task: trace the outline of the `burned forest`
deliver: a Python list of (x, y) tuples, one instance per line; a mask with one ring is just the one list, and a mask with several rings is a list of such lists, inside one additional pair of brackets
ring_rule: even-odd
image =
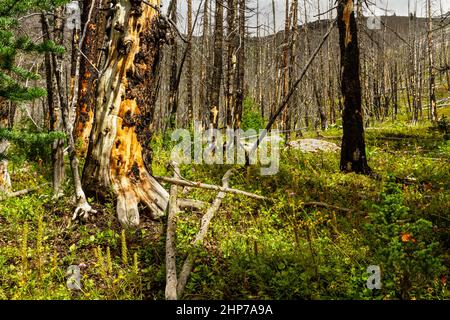
[[(450, 261), (450, 0), (0, 0), (0, 300), (393, 300), (449, 300), (448, 280)], [(208, 308), (190, 309), (183, 305), (172, 314), (208, 316)], [(274, 315), (269, 303), (248, 309), (244, 314)]]

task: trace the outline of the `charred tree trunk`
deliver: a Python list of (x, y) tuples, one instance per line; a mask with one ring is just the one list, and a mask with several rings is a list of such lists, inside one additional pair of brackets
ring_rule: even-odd
[(213, 70), (211, 91), (210, 106), (210, 119), (209, 117), (210, 128), (218, 128), (219, 113), (220, 107), (220, 100), (221, 84), (223, 69), (222, 55), (223, 47), (223, 0), (216, 0), (215, 25), (214, 52), (214, 63)]
[[(177, 84), (178, 66), (178, 46), (177, 41), (178, 40), (174, 39), (171, 50), (171, 61), (169, 91), (169, 128), (174, 129), (176, 125), (177, 118), (178, 104), (178, 88)], [(177, 0), (172, 0), (171, 5), (171, 11), (170, 15), (172, 20), (174, 24), (177, 24)]]
[(257, 0), (256, 9), (256, 39), (257, 37), (256, 43), (257, 47), (256, 52), (256, 62), (255, 60), (256, 66), (256, 101), (260, 108), (260, 113), (263, 120), (265, 116), (263, 99), (262, 84), (261, 77), (262, 79), (262, 66), (264, 61), (263, 46), (263, 42), (261, 41), (260, 24), (260, 12), (259, 3)]
[[(63, 131), (62, 115), (61, 112), (60, 102), (56, 97), (56, 80), (54, 76), (56, 66), (52, 58), (54, 54), (47, 52), (45, 55), (45, 66), (47, 89), (47, 99), (50, 117), (50, 131)], [(53, 177), (52, 181), (54, 193), (57, 196), (61, 194), (62, 184), (65, 177), (64, 152), (64, 139), (57, 139), (52, 144), (52, 155)], [(55, 18), (55, 42), (62, 43), (63, 25), (61, 10), (57, 10)], [(44, 13), (41, 16), (41, 22), (43, 33), (43, 38), (47, 41), (51, 40), (50, 30), (49, 25)]]
[[(64, 82), (64, 69), (65, 71), (64, 57), (52, 54), (52, 62), (55, 67), (54, 73), (61, 111), (63, 127), (67, 137), (68, 148), (67, 148), (69, 157), (75, 191), (75, 196), (76, 208), (72, 219), (80, 217), (84, 219), (88, 218), (89, 214), (97, 212), (89, 205), (82, 186), (79, 171), (79, 161), (76, 154), (73, 125), (71, 114), (72, 109), (76, 107), (78, 99), (78, 87), (80, 55), (79, 50), (81, 30), (77, 27), (73, 29), (72, 50), (72, 56), (70, 76), (71, 81), (70, 91), (71, 89), (70, 97), (71, 103), (69, 103), (69, 97)], [(59, 43), (63, 43), (62, 38)]]
[(353, 172), (365, 174), (370, 174), (371, 170), (367, 163), (364, 134), (360, 77), (359, 73), (360, 67), (357, 31), (357, 26), (354, 11), (354, 5), (353, 0), (339, 0), (338, 5), (338, 17), (339, 39), (341, 55), (341, 88), (344, 105), (343, 116), (343, 135), (340, 167), (343, 172)]
[[(317, 87), (317, 83), (323, 88), (325, 87), (324, 74), (324, 69), (323, 54), (324, 53), (320, 52), (319, 59), (319, 64), (317, 70), (317, 77), (313, 77), (317, 80), (314, 82), (315, 90), (316, 100), (319, 106), (319, 113), (321, 129), (326, 131), (328, 128), (328, 119), (326, 109), (326, 102), (324, 98), (324, 94), (325, 90), (319, 90)], [(321, 34), (323, 33), (322, 28), (321, 13), (320, 6), (320, 2), (317, 3), (318, 15), (318, 19), (319, 27)]]
[(208, 51), (209, 43), (209, 0), (204, 0), (203, 15), (203, 23), (202, 46), (202, 57), (200, 69), (200, 82), (199, 103), (197, 115), (196, 119), (198, 122), (203, 124), (204, 120), (204, 112), (208, 103), (208, 94), (206, 88), (209, 88), (208, 83), (207, 76), (208, 74), (207, 69), (209, 58), (209, 49)]
[[(105, 68), (99, 79), (94, 120), (87, 160), (83, 174), (83, 186), (88, 193), (105, 198), (110, 190), (117, 199), (117, 210), (119, 221), (126, 226), (137, 226), (139, 222), (139, 204), (144, 205), (154, 218), (163, 215), (168, 203), (168, 192), (150, 175), (151, 155), (148, 143), (151, 138), (150, 126), (153, 116), (157, 92), (158, 69), (160, 57), (160, 47), (165, 39), (167, 25), (160, 19), (157, 11), (143, 1), (133, 0), (120, 0), (114, 5), (111, 24), (113, 27), (109, 36), (109, 49), (105, 63)], [(157, 7), (161, 4), (159, 0), (145, 1)]]
[(433, 19), (431, 10), (432, 8), (431, 4), (431, 0), (427, 0), (428, 22), (428, 48), (429, 76), (429, 116), (430, 120), (434, 122), (438, 121), (437, 107), (436, 98), (435, 70), (434, 61), (433, 34), (433, 23), (432, 19)]
[(187, 66), (187, 96), (186, 103), (188, 111), (188, 124), (191, 124), (193, 121), (193, 73), (192, 50), (192, 43), (193, 39), (192, 35), (193, 31), (193, 17), (192, 0), (188, 0), (188, 10), (187, 25), (188, 33), (190, 37), (189, 41), (187, 45), (188, 46), (186, 54)]
[[(289, 88), (289, 55), (290, 49), (289, 45), (290, 37), (290, 25), (289, 4), (289, 0), (286, 0), (285, 5), (285, 27), (284, 32), (283, 55), (283, 62), (282, 67), (283, 71), (283, 80), (281, 84), (281, 90), (283, 98), (288, 94)], [(290, 120), (289, 117), (290, 108), (289, 103), (283, 112), (282, 117), (282, 129), (286, 131), (286, 142), (290, 141), (289, 140), (289, 129), (290, 131), (289, 124)]]
[[(334, 83), (333, 79), (334, 75), (333, 72), (332, 63), (331, 46), (329, 42), (327, 44), (327, 60), (328, 82), (328, 98), (330, 106), (330, 123), (335, 125), (336, 121), (336, 107), (335, 98)], [(331, 20), (331, 17), (328, 19)]]
[[(67, 136), (68, 141), (70, 162), (74, 180), (77, 203), (75, 218), (79, 212), (81, 216), (86, 218), (89, 213), (95, 213), (87, 202), (86, 198), (82, 189), (78, 171), (78, 161), (75, 154), (72, 125), (70, 119), (69, 100), (64, 74), (65, 65), (63, 56), (52, 53), (46, 58), (47, 72), (47, 85), (50, 90), (49, 95), (49, 102), (55, 99), (54, 93), (58, 93), (57, 100), (60, 107), (60, 117), (62, 124), (60, 131), (65, 131)], [(78, 61), (76, 51), (77, 36), (79, 35), (79, 30), (75, 29), (73, 33), (72, 54), (72, 67), (70, 72), (71, 80), (71, 88), (73, 91), (76, 75), (76, 66)], [(64, 23), (62, 16), (58, 16), (55, 25), (55, 39), (58, 44), (64, 45), (64, 32), (63, 27)], [(44, 33), (44, 38), (49, 39), (49, 28), (48, 23), (44, 15), (42, 15), (42, 22)], [(64, 162), (64, 154), (61, 149), (61, 158), (57, 161), (62, 161), (61, 166), (61, 170), (65, 171)], [(54, 78), (55, 87), (53, 87), (53, 80)], [(49, 69), (52, 72), (49, 74)]]
[(413, 122), (416, 123), (422, 118), (422, 85), (421, 87), (422, 81), (422, 76), (421, 72), (422, 68), (421, 45), (421, 39), (417, 36), (418, 32), (418, 17), (414, 14), (413, 42), (414, 58), (414, 63), (412, 71), (414, 78), (414, 118)]
[[(54, 79), (55, 79), (57, 98), (59, 105), (60, 111), (59, 122), (59, 131), (64, 131), (69, 132), (65, 130), (69, 116), (69, 99), (67, 90), (68, 90), (65, 80), (64, 73), (65, 70), (64, 57), (63, 55), (57, 55), (52, 52), (51, 59), (53, 68), (52, 68)], [(61, 9), (56, 18), (55, 25), (55, 42), (63, 47), (64, 44), (64, 22), (63, 13)], [(64, 150), (63, 152), (64, 143), (65, 142), (61, 141), (60, 150), (60, 154), (58, 158), (58, 162), (61, 161), (61, 169), (63, 173), (65, 173), (64, 156)]]
[(392, 81), (391, 89), (392, 95), (392, 103), (393, 107), (392, 114), (393, 119), (395, 120), (397, 119), (398, 111), (398, 68), (397, 61), (395, 61), (392, 73), (392, 77), (391, 81)]
[(233, 115), (234, 111), (236, 98), (235, 93), (235, 87), (236, 67), (237, 65), (235, 48), (236, 42), (236, 8), (237, 0), (228, 0), (227, 19), (227, 26), (228, 30), (226, 44), (227, 42), (227, 65), (226, 88), (226, 124), (227, 128), (232, 128), (233, 124)]
[[(290, 43), (290, 49), (289, 66), (288, 70), (289, 74), (289, 88), (292, 87), (295, 80), (295, 74), (296, 66), (298, 62), (297, 57), (298, 56), (297, 49), (299, 35), (298, 14), (298, 0), (293, 0), (291, 5), (292, 27), (292, 35)], [(288, 126), (289, 124), (289, 131), (291, 128), (291, 120), (290, 120), (293, 110), (290, 110), (289, 113)]]
[[(441, 75), (443, 71), (445, 77), (447, 88), (446, 88), (449, 93), (450, 91), (450, 67), (448, 59), (449, 58), (448, 53), (449, 53), (448, 44), (448, 37), (446, 36), (446, 32), (445, 28), (441, 28), (441, 41), (442, 45), (441, 54), (441, 66), (445, 69), (441, 71)], [(444, 11), (442, 5), (442, 1), (440, 1), (440, 10), (441, 16), (444, 16)], [(448, 14), (446, 20), (450, 18), (450, 14), (449, 16)]]
[(270, 117), (271, 119), (274, 115), (276, 110), (275, 109), (279, 99), (279, 73), (280, 75), (279, 68), (279, 60), (277, 56), (277, 39), (276, 35), (277, 31), (276, 22), (276, 11), (275, 0), (272, 0), (272, 5), (273, 27), (273, 34), (272, 54), (271, 58), (274, 63), (275, 71), (275, 83), (273, 97), (269, 102), (271, 106), (270, 113)]
[(77, 143), (79, 154), (85, 155), (89, 142), (89, 138), (92, 127), (94, 112), (93, 107), (95, 103), (97, 83), (98, 83), (98, 71), (105, 32), (105, 22), (106, 10), (100, 10), (100, 5), (105, 8), (106, 4), (106, 0), (83, 0), (83, 9), (81, 17), (81, 23), (82, 29), (86, 29), (81, 49), (83, 54), (80, 60), (79, 72), (80, 76), (78, 94), (78, 102), (76, 110), (76, 117), (74, 129), (74, 138)]
[(239, 0), (239, 41), (237, 51), (237, 68), (236, 101), (236, 105), (234, 115), (234, 129), (240, 129), (241, 125), (243, 110), (243, 104), (245, 96), (245, 86), (244, 82), (245, 72), (245, 13), (246, 0)]

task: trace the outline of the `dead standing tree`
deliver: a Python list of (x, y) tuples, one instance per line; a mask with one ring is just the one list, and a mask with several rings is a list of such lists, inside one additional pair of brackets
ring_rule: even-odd
[(81, 56), (79, 68), (80, 80), (79, 78), (78, 101), (76, 112), (76, 118), (74, 128), (74, 138), (77, 143), (78, 151), (81, 155), (85, 155), (89, 142), (89, 138), (92, 127), (94, 113), (93, 106), (95, 101), (99, 72), (98, 67), (100, 63), (103, 41), (105, 33), (106, 9), (106, 0), (84, 0), (81, 18), (81, 28), (85, 29), (83, 42), (81, 48)]
[(428, 44), (427, 53), (428, 51), (429, 83), (429, 117), (431, 121), (436, 122), (438, 119), (436, 98), (435, 67), (434, 59), (433, 30), (433, 26), (432, 5), (431, 0), (427, 0), (428, 25), (428, 33), (427, 31)]
[(238, 29), (239, 33), (238, 37), (239, 41), (238, 41), (236, 50), (237, 52), (237, 67), (236, 90), (236, 105), (234, 115), (234, 129), (240, 129), (242, 120), (244, 97), (245, 99), (245, 38), (246, 34), (245, 30), (246, 20), (245, 14), (246, 4), (246, 0), (239, 0), (239, 4)]
[(227, 61), (226, 84), (226, 124), (227, 128), (232, 128), (233, 124), (233, 113), (235, 106), (236, 97), (235, 92), (235, 82), (237, 61), (235, 49), (237, 36), (236, 35), (236, 14), (237, 0), (228, 0), (227, 19), (227, 36), (226, 40), (227, 46)]
[[(175, 38), (171, 48), (171, 63), (170, 72), (169, 95), (169, 99), (168, 103), (169, 111), (168, 128), (173, 129), (176, 127), (178, 106), (178, 87), (177, 83), (178, 67), (178, 44)], [(174, 24), (177, 24), (177, 0), (172, 0), (170, 4), (169, 9), (168, 15), (172, 20)]]
[(111, 28), (109, 39), (109, 48), (106, 58), (104, 71), (99, 78), (94, 122), (88, 154), (83, 176), (83, 185), (88, 192), (104, 198), (111, 191), (117, 199), (117, 212), (120, 222), (126, 226), (137, 226), (139, 222), (139, 204), (143, 204), (154, 217), (162, 216), (166, 210), (169, 194), (150, 174), (151, 157), (147, 145), (151, 137), (150, 124), (152, 120), (156, 97), (160, 48), (166, 39), (166, 32), (169, 27), (166, 21), (160, 18), (159, 11), (160, 1), (119, 0), (112, 9)]
[[(50, 117), (50, 131), (63, 131), (63, 126), (60, 102), (56, 95), (57, 87), (55, 72), (56, 67), (54, 58), (54, 53), (46, 52), (45, 55), (45, 68), (47, 88), (47, 100)], [(54, 193), (57, 196), (61, 194), (62, 186), (65, 177), (64, 154), (64, 139), (57, 139), (52, 144), (53, 187)], [(55, 17), (54, 21), (55, 25), (54, 29), (55, 39), (52, 39), (50, 28), (45, 12), (41, 14), (41, 22), (43, 33), (43, 39), (47, 41), (52, 40), (60, 44), (63, 42), (63, 20), (62, 16), (63, 12), (61, 8), (55, 11)]]
[[(187, 29), (189, 36), (189, 41), (187, 45), (186, 53), (187, 67), (187, 87), (186, 85), (187, 92), (187, 96), (186, 103), (188, 111), (188, 124), (193, 123), (193, 72), (192, 49), (192, 41), (193, 27), (194, 29), (193, 22), (193, 15), (192, 0), (188, 0), (187, 3), (188, 8), (187, 17)], [(197, 12), (196, 20), (198, 15), (198, 10)]]
[(337, 19), (339, 32), (339, 40), (341, 55), (341, 90), (344, 103), (343, 118), (343, 136), (341, 154), (341, 162), (340, 167), (342, 171), (370, 174), (371, 170), (367, 163), (364, 134), (360, 75), (359, 73), (360, 69), (359, 52), (357, 32), (357, 24), (354, 11), (354, 0), (338, 0), (338, 15)]
[(215, 6), (215, 27), (213, 68), (211, 89), (210, 92), (210, 117), (209, 119), (210, 129), (218, 129), (220, 106), (220, 96), (222, 79), (223, 67), (222, 55), (223, 47), (223, 0), (216, 0)]
[(199, 105), (197, 111), (196, 120), (202, 124), (206, 121), (204, 116), (208, 103), (209, 97), (206, 89), (209, 88), (208, 83), (208, 73), (209, 49), (209, 6), (210, 0), (205, 0), (203, 10), (203, 21), (202, 44), (202, 56), (200, 70), (200, 80), (199, 101)]
[[(283, 99), (287, 95), (289, 88), (289, 68), (290, 70), (289, 62), (290, 44), (289, 46), (290, 38), (290, 30), (291, 26), (290, 25), (289, 4), (289, 0), (286, 0), (285, 5), (285, 27), (284, 31), (283, 52), (283, 60), (281, 68), (282, 68), (283, 79), (280, 83), (280, 92), (282, 92)], [(289, 102), (283, 112), (281, 122), (282, 129), (287, 132), (287, 142), (289, 139), (290, 121), (289, 117), (290, 107), (289, 109)]]
[[(293, 86), (292, 85), (293, 81), (295, 81), (296, 67), (299, 62), (297, 49), (298, 45), (299, 30), (298, 15), (298, 0), (293, 0), (291, 6), (291, 14), (292, 26), (291, 39), (289, 45), (289, 66), (287, 71), (289, 80), (289, 87)], [(296, 102), (294, 99), (293, 107), (288, 110), (287, 118), (286, 120), (287, 130), (291, 130), (291, 129), (296, 130), (295, 126), (294, 111)], [(289, 131), (285, 134), (287, 134), (287, 142), (290, 138), (290, 133)], [(298, 93), (296, 93), (296, 98), (298, 102)], [(299, 134), (302, 134), (300, 128)]]
[[(79, 217), (87, 218), (90, 213), (97, 213), (89, 204), (82, 188), (79, 172), (79, 162), (75, 150), (75, 144), (73, 134), (73, 127), (70, 118), (69, 96), (67, 91), (67, 87), (64, 81), (66, 78), (64, 72), (66, 66), (63, 56), (50, 53), (45, 59), (47, 75), (47, 87), (51, 89), (49, 102), (56, 100), (60, 108), (61, 113), (59, 117), (62, 124), (62, 130), (66, 133), (68, 144), (68, 151), (73, 180), (75, 188), (75, 195), (76, 207), (73, 218)], [(64, 21), (62, 15), (62, 8), (56, 11), (58, 15), (55, 21), (55, 40), (61, 47), (64, 43)], [(64, 160), (64, 153), (62, 151), (61, 159), (56, 158), (57, 161), (53, 163), (54, 171), (54, 179), (53, 183), (55, 188), (57, 180), (60, 176), (59, 170), (65, 171)], [(44, 14), (42, 14), (41, 19), (42, 26), (45, 39), (50, 39), (49, 24)], [(78, 66), (78, 53), (72, 52), (72, 62), (71, 71), (72, 81), (75, 81), (74, 75)], [(74, 39), (75, 41), (80, 30), (73, 30)], [(72, 104), (76, 106), (76, 94), (74, 90)], [(73, 47), (75, 50), (77, 46), (73, 41)], [(56, 111), (52, 117), (57, 118)], [(72, 90), (76, 84), (72, 82)], [(59, 161), (63, 162), (59, 166)]]

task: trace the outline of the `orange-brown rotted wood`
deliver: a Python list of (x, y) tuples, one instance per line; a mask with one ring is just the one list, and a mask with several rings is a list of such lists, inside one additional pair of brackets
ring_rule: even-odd
[[(95, 120), (92, 130), (91, 139), (83, 177), (83, 184), (87, 192), (102, 197), (106, 197), (109, 189), (117, 197), (117, 213), (121, 223), (130, 226), (139, 225), (139, 204), (143, 205), (154, 217), (164, 214), (168, 200), (168, 192), (150, 175), (151, 153), (148, 145), (151, 139), (150, 125), (152, 120), (157, 91), (159, 51), (165, 33), (160, 31), (163, 27), (155, 9), (138, 0), (127, 1), (123, 0), (117, 2), (113, 10), (112, 27), (109, 50), (105, 65), (105, 71), (99, 79), (96, 101)], [(160, 6), (158, 0), (148, 1), (156, 6)]]

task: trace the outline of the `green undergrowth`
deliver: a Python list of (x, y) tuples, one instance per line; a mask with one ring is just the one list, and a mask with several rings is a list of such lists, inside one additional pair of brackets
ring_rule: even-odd
[[(228, 194), (212, 222), (209, 233), (202, 248), (193, 248), (191, 243), (198, 230), (203, 211), (180, 211), (177, 226), (177, 262), (179, 271), (189, 251), (198, 255), (183, 297), (187, 299), (448, 299), (449, 236), (450, 226), (450, 141), (443, 138), (443, 133), (428, 126), (389, 124), (368, 130), (366, 135), (369, 164), (380, 177), (379, 179), (353, 174), (342, 174), (339, 170), (339, 153), (306, 154), (296, 150), (282, 151), (279, 172), (273, 176), (260, 176), (260, 167), (182, 165), (181, 174), (186, 179), (220, 185), (222, 176), (231, 168), (235, 170), (229, 182), (231, 187), (266, 196), (275, 201), (264, 201)], [(154, 221), (143, 213), (139, 230), (122, 230), (115, 217), (113, 201), (101, 204), (90, 199), (98, 213), (82, 224), (72, 222), (71, 185), (67, 182), (64, 197), (54, 200), (49, 183), (49, 163), (24, 160), (10, 163), (14, 190), (42, 186), (37, 192), (0, 202), (0, 299), (163, 299), (165, 284), (165, 219)], [(153, 174), (172, 176), (172, 170), (166, 166), (170, 158), (171, 139), (158, 136), (153, 141)], [(71, 265), (81, 265), (82, 291), (67, 290), (67, 268)], [(367, 268), (372, 265), (380, 266), (382, 289), (372, 291), (367, 288)], [(212, 202), (217, 192), (191, 188), (183, 197)], [(336, 127), (321, 134), (339, 144), (340, 129)], [(320, 201), (319, 207), (310, 203)], [(305, 133), (312, 138), (316, 133)]]

